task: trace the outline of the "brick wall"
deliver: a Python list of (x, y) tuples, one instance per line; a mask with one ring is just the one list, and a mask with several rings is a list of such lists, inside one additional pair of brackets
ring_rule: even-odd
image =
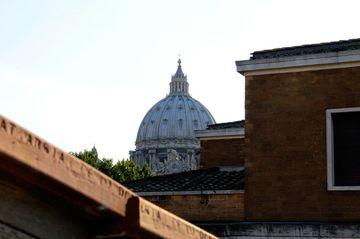
[(198, 221), (243, 221), (244, 217), (244, 196), (242, 192), (237, 194), (219, 195), (183, 195), (149, 196), (145, 196), (144, 198), (165, 209), (185, 219), (186, 220), (195, 222)]
[(236, 138), (234, 139), (227, 139), (205, 140), (201, 140), (201, 157), (200, 166), (203, 168), (208, 168), (220, 166), (243, 166), (245, 157), (244, 153), (244, 149), (245, 143), (244, 138)]
[(326, 131), (326, 108), (360, 107), (360, 67), (352, 68), (253, 76), (246, 77), (246, 138), (247, 156), (245, 160), (246, 173), (245, 190), (245, 210), (246, 220), (257, 221), (348, 221), (360, 220), (360, 191), (327, 191)]

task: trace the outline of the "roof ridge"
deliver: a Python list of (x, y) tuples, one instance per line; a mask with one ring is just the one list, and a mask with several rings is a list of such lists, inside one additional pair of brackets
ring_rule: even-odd
[[(355, 38), (353, 39), (343, 40), (327, 42), (323, 42), (312, 44), (306, 44), (293, 46), (268, 49), (258, 51), (254, 51), (249, 59), (257, 59), (272, 58), (276, 57), (292, 55), (313, 54), (326, 52), (343, 51), (343, 50), (360, 49), (360, 38)], [(287, 52), (287, 54), (284, 53)]]

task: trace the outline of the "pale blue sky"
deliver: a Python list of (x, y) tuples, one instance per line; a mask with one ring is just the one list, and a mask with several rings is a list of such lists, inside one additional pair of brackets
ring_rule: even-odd
[(96, 1), (0, 0), (0, 114), (4, 115), (67, 151), (78, 151), (96, 145), (101, 155), (119, 159), (128, 157), (128, 151), (133, 149), (138, 127), (147, 110), (168, 93), (168, 82), (176, 69), (178, 54), (182, 56), (184, 72), (188, 75), (191, 95), (203, 103), (212, 113), (218, 122), (234, 121), (244, 118), (244, 81), (242, 76), (236, 72), (234, 60), (247, 59), (252, 51), (278, 47), (354, 38), (360, 37), (360, 5), (360, 1), (302, 0), (262, 0), (192, 0), (172, 1), (100, 0)]

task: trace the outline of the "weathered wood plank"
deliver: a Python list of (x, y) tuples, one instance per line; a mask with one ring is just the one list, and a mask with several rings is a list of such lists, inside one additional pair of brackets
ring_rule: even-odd
[(0, 239), (38, 239), (21, 231), (8, 225), (4, 224), (0, 222)]
[[(215, 237), (201, 229), (141, 198), (123, 186), (97, 170), (71, 155), (61, 150), (4, 117), (0, 116), (0, 175), (21, 185), (31, 191), (40, 189), (60, 199), (64, 198), (68, 203), (79, 205), (79, 210), (95, 211), (100, 213), (89, 213), (94, 217), (87, 219), (98, 222), (96, 228), (89, 228), (93, 238), (105, 238), (112, 235), (119, 237), (125, 236), (129, 238), (196, 238), (211, 239)], [(34, 230), (25, 229), (29, 231), (37, 231), (37, 235), (42, 235), (40, 238), (46, 238), (41, 233), (47, 231), (40, 226)], [(38, 212), (31, 212), (31, 205), (26, 213), (36, 216)], [(111, 230), (107, 230), (105, 225), (110, 222), (112, 226)], [(6, 195), (0, 195), (0, 201), (5, 202)], [(27, 226), (20, 223), (20, 227), (27, 228)], [(4, 218), (11, 219), (4, 214)], [(55, 216), (55, 222), (59, 217)], [(13, 220), (15, 224), (20, 222)]]
[(44, 140), (12, 122), (4, 117), (0, 116), (0, 153), (4, 154), (13, 159), (18, 163), (26, 166), (58, 182), (98, 203), (100, 207), (110, 210), (125, 217), (126, 205), (128, 199), (135, 194), (99, 171), (71, 155), (55, 147)]
[[(85, 218), (75, 214), (71, 210), (73, 209), (67, 207), (59, 201), (52, 198), (45, 198), (39, 195), (29, 192), (19, 187), (0, 178), (0, 222), (4, 222), (9, 226), (4, 229), (14, 232), (14, 239), (16, 235), (27, 235), (23, 238), (31, 237), (29, 238), (45, 238), (60, 239), (64, 238), (81, 239), (87, 239), (91, 233), (90, 229), (92, 224), (93, 223)], [(0, 237), (9, 233), (0, 229), (0, 230)]]
[(126, 219), (128, 219), (128, 222), (133, 222), (132, 226), (144, 229), (154, 234), (159, 235), (164, 238), (179, 239), (187, 238), (188, 239), (213, 239), (218, 238), (211, 234), (165, 210), (157, 206), (142, 198), (138, 197), (134, 197), (129, 200), (128, 205), (128, 209)]

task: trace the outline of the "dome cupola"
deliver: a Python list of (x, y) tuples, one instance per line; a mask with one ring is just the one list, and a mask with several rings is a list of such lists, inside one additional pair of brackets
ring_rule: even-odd
[(208, 124), (214, 124), (215, 120), (207, 108), (198, 101), (189, 95), (189, 84), (186, 76), (183, 72), (180, 59), (179, 59), (176, 73), (171, 77), (170, 88), (170, 94), (155, 104), (146, 114), (139, 127), (136, 140), (136, 150), (131, 152), (130, 158), (139, 164), (147, 163), (155, 174), (161, 174), (179, 172), (197, 168), (199, 163), (199, 152), (200, 148), (199, 141), (195, 136), (194, 130), (198, 130), (205, 129)]

